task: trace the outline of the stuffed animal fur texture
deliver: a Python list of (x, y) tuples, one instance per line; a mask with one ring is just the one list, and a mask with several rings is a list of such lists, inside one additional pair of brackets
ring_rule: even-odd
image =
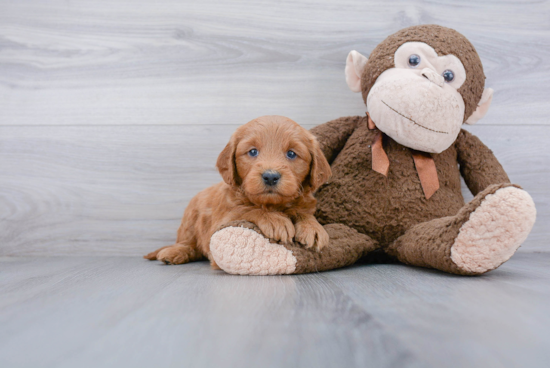
[[(316, 195), (318, 202), (316, 217), (330, 235), (330, 244), (320, 252), (305, 249), (297, 244), (277, 244), (264, 237), (254, 224), (243, 221), (224, 225), (211, 239), (211, 250), (216, 263), (228, 273), (253, 275), (306, 273), (328, 270), (346, 266), (365, 258), (387, 261), (397, 261), (411, 265), (432, 268), (459, 275), (479, 275), (496, 268), (509, 259), (528, 236), (536, 219), (535, 205), (527, 192), (512, 184), (496, 157), (478, 138), (461, 128), (462, 123), (473, 124), (487, 112), (492, 98), (492, 89), (484, 88), (485, 77), (480, 59), (473, 45), (457, 31), (436, 25), (421, 25), (403, 29), (388, 37), (375, 48), (368, 59), (355, 51), (349, 53), (346, 65), (346, 81), (353, 92), (361, 92), (368, 111), (368, 115), (339, 118), (312, 129), (332, 169), (332, 178), (319, 189)], [(475, 197), (469, 204), (464, 203), (460, 182), (461, 175)]]

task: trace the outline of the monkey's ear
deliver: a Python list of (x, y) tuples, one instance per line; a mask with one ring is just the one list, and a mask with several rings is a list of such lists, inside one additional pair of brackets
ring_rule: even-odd
[(240, 179), (237, 171), (235, 159), (235, 154), (236, 146), (234, 137), (231, 137), (230, 141), (223, 150), (218, 157), (217, 161), (216, 166), (222, 177), (225, 183), (231, 186), (235, 186), (240, 185)]
[(346, 81), (350, 89), (354, 92), (361, 92), (361, 77), (365, 66), (368, 60), (368, 58), (362, 55), (358, 51), (352, 50), (347, 57), (345, 71)]
[(484, 116), (487, 112), (491, 103), (493, 95), (493, 90), (490, 88), (485, 88), (480, 101), (478, 104), (477, 108), (471, 116), (467, 119), (465, 123), (470, 125), (474, 124)]

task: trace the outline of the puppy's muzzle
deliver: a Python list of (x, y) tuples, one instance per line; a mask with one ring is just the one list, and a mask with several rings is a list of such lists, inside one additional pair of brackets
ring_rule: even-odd
[(278, 172), (269, 170), (263, 173), (262, 176), (263, 181), (266, 186), (276, 186), (279, 181), (282, 175)]

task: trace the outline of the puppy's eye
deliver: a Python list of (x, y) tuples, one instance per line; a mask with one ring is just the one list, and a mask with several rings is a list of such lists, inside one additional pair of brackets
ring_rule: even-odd
[(257, 149), (250, 149), (252, 150), (248, 151), (248, 155), (252, 157), (256, 157), (259, 153)]
[(442, 75), (444, 78), (446, 82), (452, 82), (454, 79), (454, 74), (452, 70), (445, 70)]
[(298, 156), (297, 155), (294, 151), (290, 150), (288, 152), (287, 150), (286, 157), (290, 159), (294, 159)]
[(413, 54), (409, 56), (408, 63), (410, 67), (415, 68), (420, 64), (421, 60), (420, 56), (416, 55), (417, 54)]

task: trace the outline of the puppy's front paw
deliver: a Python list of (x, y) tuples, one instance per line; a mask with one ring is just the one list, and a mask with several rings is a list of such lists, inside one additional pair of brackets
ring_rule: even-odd
[(263, 234), (267, 237), (278, 242), (287, 243), (291, 243), (295, 235), (295, 230), (294, 226), (289, 218), (282, 216), (271, 216), (266, 218), (259, 221), (257, 221), (257, 225), (260, 229)]
[(302, 221), (296, 223), (295, 227), (296, 229), (295, 240), (304, 245), (308, 249), (313, 247), (315, 250), (319, 251), (329, 243), (329, 236), (325, 229), (316, 221)]

